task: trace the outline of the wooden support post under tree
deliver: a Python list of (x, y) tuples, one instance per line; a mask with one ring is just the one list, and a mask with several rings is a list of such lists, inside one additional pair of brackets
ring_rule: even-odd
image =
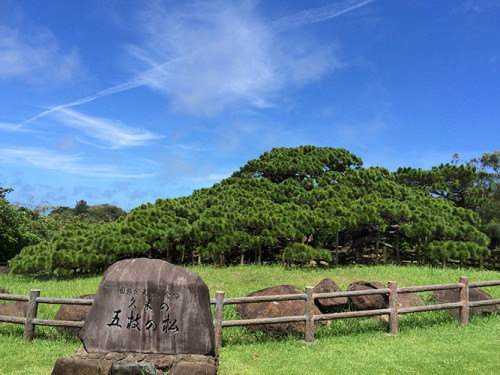
[(396, 229), (396, 246), (395, 244), (396, 250), (396, 261), (397, 265), (401, 265), (400, 250), (400, 236), (399, 229), (400, 228)]
[(380, 230), (377, 230), (376, 240), (375, 247), (375, 265), (378, 265), (379, 261), (379, 254), (380, 236)]
[(335, 266), (338, 266), (339, 264), (339, 232), (337, 229), (335, 239)]
[(36, 300), (40, 295), (40, 289), (34, 289), (30, 291), (30, 292), (25, 326), (24, 336), (23, 337), (24, 341), (32, 341), (34, 336), (35, 325), (31, 322), (37, 317), (38, 304)]

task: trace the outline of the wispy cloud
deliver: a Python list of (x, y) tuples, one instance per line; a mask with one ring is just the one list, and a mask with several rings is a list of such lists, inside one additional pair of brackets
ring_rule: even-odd
[[(79, 106), (106, 96), (129, 90), (137, 87), (146, 86), (171, 98), (173, 108), (199, 114), (212, 114), (235, 104), (248, 104), (257, 108), (271, 108), (282, 90), (289, 86), (303, 86), (343, 66), (337, 55), (335, 45), (317, 45), (313, 39), (298, 45), (296, 40), (288, 39), (283, 31), (294, 28), (331, 19), (359, 8), (376, 0), (345, 0), (317, 8), (313, 8), (270, 22), (260, 16), (253, 1), (234, 3), (221, 0), (209, 2), (197, 2), (168, 11), (160, 3), (155, 3), (146, 11), (142, 13), (143, 42), (139, 45), (130, 45), (127, 50), (135, 62), (132, 79), (100, 91), (95, 94), (67, 103), (54, 106), (16, 125), (0, 124), (0, 128), (12, 131), (22, 131), (25, 125), (53, 113), (64, 113), (67, 108)], [(12, 28), (0, 27), (1, 35), (8, 36), (0, 41), (0, 58), (4, 63), (0, 67), (0, 78), (26, 74), (36, 75), (42, 67), (54, 69), (63, 77), (69, 77), (71, 71), (79, 65), (78, 55), (74, 52), (64, 55), (59, 51), (55, 37), (46, 29), (34, 39), (21, 40), (20, 34)]]
[(272, 25), (279, 30), (285, 30), (291, 28), (300, 27), (306, 25), (325, 21), (342, 15), (364, 6), (376, 0), (346, 0), (344, 1), (337, 1), (321, 7), (308, 9), (287, 17), (284, 17), (273, 22)]
[(0, 79), (4, 79), (20, 78), (35, 83), (43, 83), (67, 80), (73, 78), (76, 72), (81, 70), (80, 59), (76, 50), (64, 51), (60, 49), (57, 41), (53, 34), (48, 30), (43, 28), (38, 28), (35, 30), (23, 30), (22, 32), (17, 28), (4, 25), (0, 25)]
[(122, 166), (103, 164), (84, 163), (83, 158), (77, 155), (69, 155), (55, 152), (51, 150), (43, 148), (27, 148), (0, 148), (0, 160), (2, 163), (27, 167), (34, 167), (58, 171), (81, 176), (105, 178), (142, 178), (151, 177), (153, 174), (146, 173), (142, 173), (135, 171), (130, 167), (126, 169)]
[(302, 86), (319, 79), (333, 70), (342, 66), (334, 45), (321, 45), (315, 40), (293, 40), (283, 30), (326, 20), (339, 16), (369, 3), (374, 0), (336, 2), (324, 7), (311, 9), (273, 22), (266, 21), (258, 12), (257, 6), (252, 1), (240, 2), (218, 1), (190, 3), (179, 9), (166, 9), (157, 3), (142, 15), (144, 27), (144, 41), (139, 45), (130, 46), (129, 53), (138, 63), (135, 72), (145, 85), (170, 97), (174, 109), (200, 114), (213, 114), (232, 105), (250, 105), (254, 107), (263, 108), (275, 106), (279, 96), (287, 87)]
[(57, 120), (63, 124), (77, 129), (83, 132), (86, 136), (96, 140), (102, 145), (111, 148), (117, 148), (143, 145), (152, 140), (163, 138), (162, 135), (155, 134), (147, 130), (134, 128), (128, 126), (116, 120), (106, 119), (86, 115), (67, 108), (61, 107), (51, 113)]
[(1, 123), (0, 121), (0, 130), (8, 132), (30, 132), (30, 130), (28, 129), (22, 128), (22, 125), (20, 124), (8, 123)]
[(89, 96), (64, 104), (53, 106), (29, 119), (26, 120), (17, 125), (19, 129), (24, 125), (51, 114), (55, 112), (60, 112), (67, 108), (79, 106), (93, 101), (100, 98), (117, 93), (129, 90), (138, 87), (145, 85), (136, 79), (131, 80), (126, 82), (118, 85), (116, 85), (100, 91), (94, 95)]

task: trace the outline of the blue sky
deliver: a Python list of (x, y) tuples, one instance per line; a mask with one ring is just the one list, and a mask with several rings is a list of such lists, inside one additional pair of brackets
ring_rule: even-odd
[(211, 186), (272, 147), (293, 147), (306, 144), (345, 148), (363, 159), (365, 166), (382, 166), (394, 171), (399, 165), (426, 168), (450, 161), (455, 152), (468, 159), (500, 148), (500, 2), (495, 0), (457, 1), (416, 0), (260, 1), (210, 1), (54, 0), (50, 1), (4, 0), (0, 3), (0, 186), (15, 189), (7, 198), (32, 207), (39, 203), (72, 206), (82, 198), (90, 204), (111, 203), (128, 210), (144, 203), (191, 194), (194, 189)]

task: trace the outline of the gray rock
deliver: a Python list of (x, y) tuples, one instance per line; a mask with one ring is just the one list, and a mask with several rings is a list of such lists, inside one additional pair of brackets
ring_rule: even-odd
[(420, 297), (414, 293), (401, 293), (403, 294), (398, 294), (398, 300), (397, 304), (398, 308), (406, 308), (418, 306), (425, 306), (426, 304), (424, 300)]
[(26, 317), (27, 313), (27, 311), (28, 303), (26, 302), (16, 301), (18, 302), (12, 302), (1, 304), (0, 305), (0, 315), (12, 316), (21, 317)]
[[(346, 309), (349, 305), (349, 301), (347, 297), (338, 297), (336, 298), (331, 298), (315, 299), (314, 301), (316, 305), (323, 314), (335, 313)], [(333, 280), (329, 278), (325, 278), (319, 282), (316, 286), (313, 291), (315, 293), (322, 293), (341, 292), (342, 290), (337, 286)]]
[(101, 375), (108, 374), (111, 368), (111, 362), (105, 361), (89, 360), (74, 358), (66, 358), (64, 357), (57, 360), (53, 369), (50, 375)]
[[(445, 303), (460, 302), (460, 293), (458, 289), (448, 289), (446, 290), (439, 290), (434, 292), (434, 296), (435, 300), (439, 303)], [(492, 299), (491, 295), (478, 288), (469, 288), (469, 301), (471, 302), (475, 301), (488, 300)], [(490, 305), (486, 306), (482, 306), (474, 307), (470, 308), (470, 314), (490, 313), (498, 311), (498, 305)], [(450, 309), (444, 310), (454, 316), (459, 317), (459, 309), (457, 308), (455, 309)]]
[[(353, 296), (349, 297), (351, 303), (356, 310), (368, 310), (383, 309), (388, 306), (388, 294), (381, 294), (379, 295)], [(351, 283), (347, 289), (347, 291), (369, 290), (378, 289), (386, 289), (387, 287), (380, 283), (376, 282), (358, 281)]]
[(156, 375), (156, 369), (152, 364), (148, 363), (132, 363), (114, 362), (111, 368), (111, 375)]
[[(253, 319), (301, 315), (305, 315), (305, 305), (304, 300), (294, 300), (290, 301), (279, 301), (252, 303), (247, 303), (239, 304), (236, 309), (242, 319)], [(248, 330), (256, 330), (279, 335), (293, 333), (304, 333), (305, 329), (305, 322), (290, 322), (288, 323), (278, 323), (268, 324), (250, 325)], [(259, 296), (297, 294), (305, 294), (302, 290), (292, 285), (279, 285), (250, 293), (247, 297)], [(320, 314), (319, 308), (315, 307), (315, 314)]]
[[(79, 321), (85, 321), (91, 309), (91, 305), (76, 305), (62, 304), (57, 313), (54, 320)], [(77, 327), (59, 327), (59, 329), (73, 335), (78, 335), (81, 329)], [(95, 294), (87, 294), (75, 298), (82, 299), (91, 299), (95, 298)]]
[(185, 362), (179, 362), (170, 370), (169, 375), (215, 375), (217, 372), (217, 367), (212, 364), (203, 363)]
[(173, 354), (185, 353), (214, 355), (215, 342), (208, 287), (198, 275), (190, 271), (161, 260), (141, 258), (120, 261), (110, 266), (103, 276), (91, 309), (79, 336), (88, 352), (131, 352)]
[[(425, 301), (420, 297), (414, 293), (400, 293), (402, 294), (398, 294), (398, 298), (397, 305), (398, 309), (411, 307), (418, 306), (422, 306), (426, 305)], [(389, 316), (387, 315), (383, 315), (379, 317), (376, 318), (378, 318), (387, 321), (389, 321)]]

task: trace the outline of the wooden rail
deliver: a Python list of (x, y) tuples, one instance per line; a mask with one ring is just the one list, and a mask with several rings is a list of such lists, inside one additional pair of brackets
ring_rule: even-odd
[(51, 304), (63, 304), (86, 305), (92, 305), (94, 299), (61, 298), (54, 298), (40, 297), (40, 289), (34, 289), (30, 291), (30, 296), (5, 294), (0, 294), (0, 300), (21, 301), (28, 302), (27, 314), (26, 318), (0, 315), (0, 322), (23, 324), (25, 325), (25, 329), (23, 337), (24, 341), (32, 341), (34, 336), (35, 326), (37, 325), (59, 327), (74, 327), (81, 328), (85, 321), (73, 321), (55, 320), (37, 319), (38, 304), (42, 303)]
[[(307, 285), (305, 294), (225, 298), (225, 292), (218, 290), (210, 301), (215, 305), (214, 320), (216, 350), (222, 347), (222, 330), (226, 327), (230, 327), (265, 324), (296, 322), (305, 322), (304, 341), (312, 343), (314, 339), (314, 322), (318, 321), (364, 317), (389, 315), (389, 332), (396, 336), (399, 331), (399, 315), (409, 313), (452, 309), (459, 308), (459, 320), (461, 324), (469, 324), (469, 308), (500, 304), (500, 299), (485, 300), (472, 302), (469, 301), (469, 289), (474, 288), (500, 285), (500, 280), (477, 282), (469, 282), (468, 277), (461, 277), (459, 283), (406, 287), (398, 288), (396, 281), (390, 281), (387, 288), (381, 289), (324, 293), (313, 293), (313, 287)], [(290, 301), (293, 300), (305, 300), (305, 315), (239, 320), (223, 320), (224, 306), (230, 304), (253, 303), (277, 301)], [(381, 295), (386, 293), (389, 299), (388, 308), (373, 310), (354, 311), (325, 314), (314, 314), (314, 299), (375, 295)], [(456, 302), (401, 308), (397, 307), (398, 294), (443, 290), (460, 289), (460, 301)]]
[[(277, 323), (300, 322), (305, 322), (305, 342), (314, 342), (314, 323), (318, 321), (364, 317), (389, 315), (389, 332), (395, 336), (399, 333), (398, 318), (401, 314), (459, 308), (459, 320), (461, 324), (469, 324), (469, 308), (500, 304), (500, 299), (485, 300), (472, 302), (469, 301), (469, 289), (474, 288), (500, 285), (500, 280), (477, 282), (469, 282), (468, 277), (461, 277), (459, 283), (406, 287), (398, 288), (396, 281), (389, 281), (388, 288), (369, 290), (323, 293), (314, 293), (312, 286), (307, 286), (305, 294), (297, 294), (245, 297), (225, 298), (225, 292), (217, 291), (214, 298), (210, 298), (210, 303), (215, 305), (213, 325), (214, 323), (216, 351), (222, 347), (222, 331), (224, 327), (230, 327)], [(55, 298), (40, 297), (40, 289), (32, 289), (29, 296), (5, 294), (0, 294), (0, 300), (19, 301), (28, 301), (27, 318), (0, 315), (0, 322), (12, 323), (25, 325), (24, 340), (29, 341), (33, 340), (34, 332), (37, 325), (60, 327), (82, 327), (85, 321), (70, 321), (37, 319), (38, 303), (55, 304), (92, 305), (94, 299)], [(253, 303), (279, 301), (291, 301), (294, 300), (303, 300), (305, 304), (305, 315), (253, 319), (223, 320), (224, 305), (247, 303)], [(314, 314), (314, 299), (375, 295), (381, 295), (386, 293), (389, 299), (388, 308), (373, 310), (354, 311), (325, 314)], [(396, 307), (399, 294), (441, 290), (460, 289), (460, 298), (459, 302), (401, 308)]]

